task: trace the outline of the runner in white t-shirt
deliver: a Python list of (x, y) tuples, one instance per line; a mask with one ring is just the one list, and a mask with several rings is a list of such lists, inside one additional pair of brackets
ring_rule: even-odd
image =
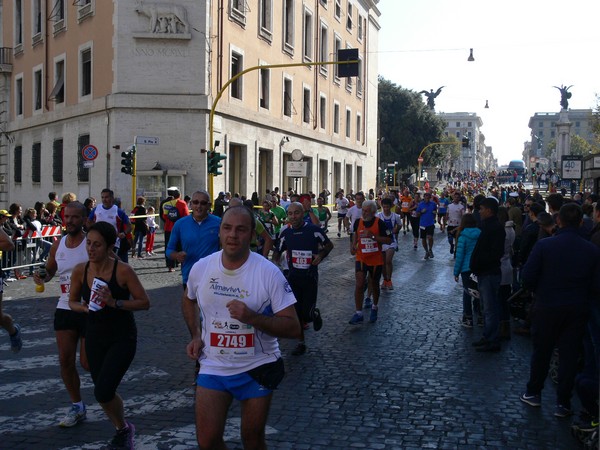
[(233, 398), (242, 402), (241, 430), (245, 430), (242, 439), (245, 449), (251, 441), (257, 448), (266, 448), (265, 435), (266, 420), (273, 392), (283, 377), (284, 370), (277, 338), (299, 338), (301, 329), (294, 305), (295, 299), (290, 286), (277, 267), (261, 256), (250, 251), (250, 245), (254, 232), (254, 218), (252, 212), (242, 206), (228, 208), (223, 215), (219, 234), (222, 250), (198, 261), (190, 271), (182, 307), (185, 321), (193, 337), (187, 348), (187, 355), (202, 362), (197, 380), (195, 404), (197, 441), (200, 448), (224, 448), (223, 433), (227, 412)]
[[(348, 210), (349, 202), (348, 200), (341, 191), (337, 193), (335, 201), (335, 208), (338, 214), (338, 231), (337, 236), (341, 238), (341, 233), (342, 225), (345, 221), (345, 218), (347, 214)], [(349, 229), (344, 225), (346, 230)]]

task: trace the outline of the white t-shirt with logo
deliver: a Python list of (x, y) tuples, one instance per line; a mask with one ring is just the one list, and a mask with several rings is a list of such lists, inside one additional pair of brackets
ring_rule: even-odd
[(57, 308), (62, 309), (69, 310), (69, 296), (71, 280), (71, 275), (72, 271), (77, 264), (83, 263), (89, 260), (88, 254), (86, 248), (86, 239), (84, 238), (80, 244), (74, 248), (68, 248), (66, 245), (67, 236), (65, 234), (60, 240), (55, 255), (55, 259), (57, 266), (57, 273), (60, 283), (60, 287), (61, 293), (58, 301)]
[(464, 204), (458, 203), (458, 204), (453, 202), (449, 204), (447, 208), (448, 220), (448, 226), (459, 226), (460, 222), (465, 210)]
[(226, 305), (231, 300), (243, 301), (252, 310), (265, 315), (272, 316), (296, 302), (291, 287), (281, 272), (276, 266), (260, 255), (251, 252), (247, 261), (237, 270), (226, 270), (222, 264), (222, 250), (199, 260), (191, 269), (187, 284), (187, 297), (198, 302), (202, 321), (202, 338), (204, 345), (200, 358), (200, 374), (227, 376), (239, 374), (264, 364), (276, 361), (281, 355), (277, 339), (251, 326), (231, 318)]

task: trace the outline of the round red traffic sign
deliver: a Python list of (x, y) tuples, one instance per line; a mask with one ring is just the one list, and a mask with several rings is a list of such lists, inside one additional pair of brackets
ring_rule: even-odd
[(82, 148), (81, 152), (83, 159), (87, 161), (91, 161), (95, 160), (98, 156), (98, 150), (94, 145), (88, 144)]
[(418, 157), (418, 162), (421, 163), (425, 160), (421, 157)]

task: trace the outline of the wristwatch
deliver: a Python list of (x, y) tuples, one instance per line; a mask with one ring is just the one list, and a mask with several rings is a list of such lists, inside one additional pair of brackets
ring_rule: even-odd
[(116, 300), (115, 303), (115, 308), (117, 309), (121, 309), (123, 307), (124, 301), (122, 300)]

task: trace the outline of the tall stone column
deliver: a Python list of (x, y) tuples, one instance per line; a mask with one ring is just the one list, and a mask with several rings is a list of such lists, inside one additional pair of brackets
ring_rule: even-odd
[(568, 111), (565, 109), (561, 109), (558, 122), (556, 124), (557, 131), (556, 144), (556, 153), (557, 167), (560, 167), (560, 162), (563, 155), (571, 155), (570, 146), (570, 131), (572, 124), (569, 120), (568, 115)]

